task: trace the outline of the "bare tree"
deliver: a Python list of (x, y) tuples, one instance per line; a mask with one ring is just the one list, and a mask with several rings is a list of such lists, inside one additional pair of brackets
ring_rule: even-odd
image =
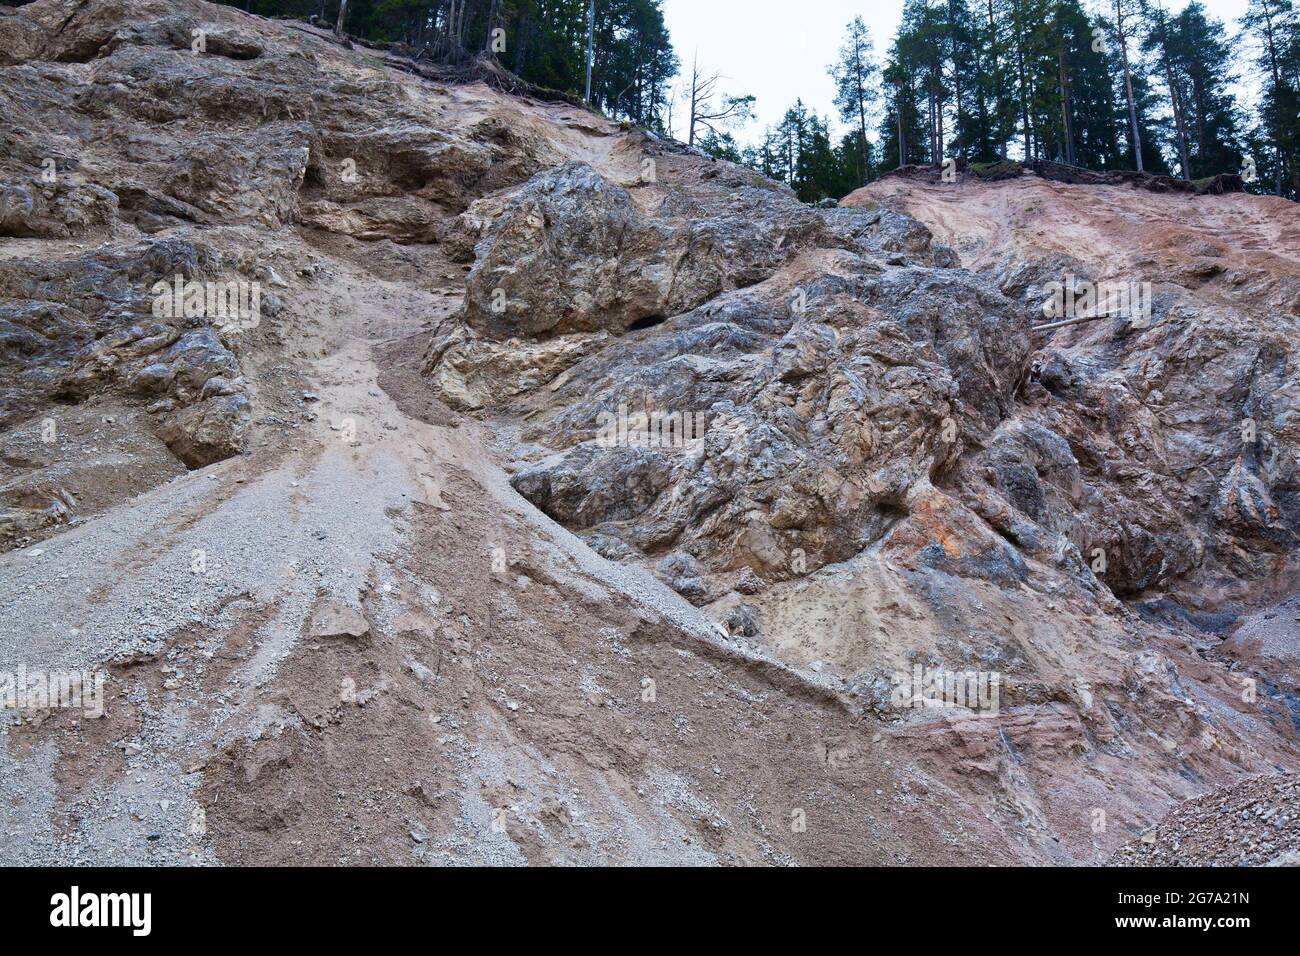
[(738, 96), (722, 95), (720, 104), (715, 108), (713, 101), (716, 94), (720, 73), (706, 75), (700, 72), (697, 55), (693, 60), (690, 84), (688, 136), (688, 145), (695, 145), (697, 126), (701, 126), (719, 136), (719, 127), (723, 128), (747, 121), (753, 117), (753, 104), (756, 98), (752, 95)]
[(340, 37), (344, 36), (344, 28), (349, 0), (340, 0), (340, 7), (335, 26), (334, 33), (336, 37)]

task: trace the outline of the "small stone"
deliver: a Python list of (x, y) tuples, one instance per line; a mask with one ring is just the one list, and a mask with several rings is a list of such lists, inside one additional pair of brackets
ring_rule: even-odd
[(314, 639), (331, 638), (343, 638), (359, 640), (370, 634), (370, 626), (364, 617), (356, 610), (337, 602), (325, 602), (313, 614), (308, 636)]

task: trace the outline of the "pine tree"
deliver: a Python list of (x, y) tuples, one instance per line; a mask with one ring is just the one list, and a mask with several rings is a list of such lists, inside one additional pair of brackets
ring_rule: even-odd
[(700, 151), (706, 155), (714, 158), (739, 163), (743, 161), (742, 153), (732, 134), (728, 132), (719, 133), (711, 129), (706, 131), (704, 135), (697, 144)]
[(1223, 23), (1207, 19), (1204, 7), (1198, 2), (1192, 2), (1170, 21), (1169, 44), (1176, 77), (1184, 84), (1186, 92), (1186, 116), (1192, 177), (1198, 178), (1240, 170), (1242, 151), (1239, 112), (1230, 90), (1235, 78), (1232, 68), (1232, 53)]
[(965, 0), (946, 0), (945, 13), (948, 37), (947, 47), (948, 61), (946, 86), (952, 93), (953, 137), (950, 150), (953, 155), (967, 161), (973, 159), (989, 159), (992, 148), (992, 117), (986, 97), (986, 84), (979, 79), (983, 56), (980, 46), (981, 27)]
[(1183, 179), (1192, 179), (1187, 129), (1185, 120), (1186, 96), (1183, 85), (1175, 73), (1173, 53), (1171, 47), (1169, 17), (1159, 0), (1144, 0), (1142, 12), (1147, 33), (1142, 42), (1142, 50), (1158, 59), (1165, 83), (1167, 95), (1175, 126), (1176, 136), (1176, 147)]
[(900, 44), (901, 34), (891, 48), (887, 64), (882, 74), (886, 106), (881, 126), (882, 146), (879, 168), (893, 169), (903, 165), (925, 163), (930, 161), (923, 118), (919, 106), (917, 73), (911, 59), (911, 49), (905, 44)]
[(836, 61), (828, 70), (836, 85), (835, 103), (842, 121), (856, 129), (856, 171), (857, 185), (865, 185), (872, 173), (870, 144), (868, 137), (868, 118), (873, 105), (879, 96), (877, 67), (872, 56), (873, 45), (866, 26), (859, 16), (847, 25), (845, 38)]
[(1291, 0), (1250, 0), (1248, 11), (1241, 21), (1245, 34), (1255, 40), (1259, 49), (1257, 61), (1264, 72), (1263, 91), (1259, 107), (1258, 136), (1271, 147), (1259, 160), (1258, 166), (1272, 173), (1275, 194), (1293, 197), (1300, 196), (1300, 61), (1300, 22)]
[(828, 121), (807, 108), (800, 99), (784, 113), (780, 123), (767, 129), (759, 146), (746, 149), (740, 154), (743, 162), (772, 179), (787, 183), (801, 200), (811, 203), (828, 198), (840, 198), (859, 187), (858, 166), (860, 161), (858, 133), (855, 129), (846, 133), (837, 146), (832, 145)]

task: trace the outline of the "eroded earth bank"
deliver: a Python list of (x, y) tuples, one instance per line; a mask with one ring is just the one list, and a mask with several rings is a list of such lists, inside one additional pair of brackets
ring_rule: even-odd
[[(0, 15), (0, 671), (105, 670), (103, 715), (65, 707), (6, 711), (0, 738), (0, 860), (9, 863), (1005, 863), (1178, 862), (1179, 826), (1196, 830), (1195, 861), (1269, 863), (1300, 850), (1299, 748), (1300, 214), (1284, 200), (1059, 182), (1039, 175), (888, 176), (830, 210), (801, 205), (781, 185), (546, 96), (505, 93), (493, 71), (453, 75), (298, 24), (189, 0), (40, 0)], [(1045, 288), (1065, 280), (1152, 284), (1149, 322), (1113, 316), (1041, 332)], [(997, 676), (997, 699), (963, 707), (899, 704), (897, 676), (944, 670)], [(159, 283), (257, 290), (255, 316), (159, 309)], [(703, 424), (681, 448), (627, 440), (627, 424), (650, 412)], [(1258, 804), (1260, 821), (1233, 829), (1204, 822), (1222, 804), (1237, 818)]]

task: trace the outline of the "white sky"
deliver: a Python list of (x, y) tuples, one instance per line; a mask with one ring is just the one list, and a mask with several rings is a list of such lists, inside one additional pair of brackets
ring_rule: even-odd
[[(688, 78), (693, 55), (697, 52), (701, 67), (722, 74), (721, 91), (756, 95), (757, 121), (734, 133), (741, 142), (755, 142), (765, 125), (774, 125), (799, 96), (822, 116), (831, 116), (834, 131), (841, 130), (833, 103), (834, 87), (825, 69), (834, 61), (847, 25), (856, 14), (861, 16), (871, 32), (878, 63), (890, 45), (901, 16), (904, 0), (663, 0), (665, 20), (682, 67), (677, 84)], [(1235, 21), (1245, 12), (1248, 0), (1202, 0), (1209, 16), (1227, 22), (1230, 35), (1236, 35)], [(1179, 12), (1189, 0), (1166, 0), (1171, 12)], [(684, 139), (679, 110), (674, 110), (675, 134)], [(1083, 0), (1089, 11), (1098, 9), (1102, 0)]]

